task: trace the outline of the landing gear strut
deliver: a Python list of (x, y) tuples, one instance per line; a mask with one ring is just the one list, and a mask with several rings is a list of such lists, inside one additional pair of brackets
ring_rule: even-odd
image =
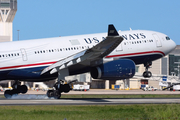
[(64, 81), (61, 80), (60, 82), (56, 82), (54, 86), (54, 90), (49, 90), (47, 91), (47, 95), (50, 99), (50, 97), (54, 97), (56, 99), (60, 99), (62, 91), (63, 92), (68, 93), (71, 89), (70, 85), (68, 84), (64, 84)]
[(15, 81), (15, 82), (12, 86), (13, 89), (11, 90), (7, 90), (4, 92), (4, 96), (7, 98), (10, 98), (14, 95), (18, 95), (20, 93), (25, 94), (28, 90), (26, 85), (21, 85), (21, 82), (17, 81)]
[(145, 71), (143, 74), (143, 77), (148, 78), (149, 78), (153, 75), (152, 74), (149, 70), (148, 72), (149, 67), (152, 65), (152, 62), (146, 62), (148, 63), (144, 63)]

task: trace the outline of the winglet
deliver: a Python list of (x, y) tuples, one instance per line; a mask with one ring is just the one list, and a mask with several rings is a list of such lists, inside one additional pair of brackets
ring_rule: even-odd
[(119, 36), (119, 35), (113, 24), (110, 24), (108, 27), (108, 36)]

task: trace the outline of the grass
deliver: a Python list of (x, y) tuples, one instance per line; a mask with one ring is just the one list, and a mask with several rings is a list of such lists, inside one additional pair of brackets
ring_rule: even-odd
[[(66, 120), (79, 120), (175, 120), (173, 119), (178, 120), (180, 119), (180, 104), (140, 104), (134, 105), (85, 105), (75, 106), (77, 105), (70, 106), (64, 105), (66, 106), (60, 105), (48, 105), (26, 106), (0, 106), (0, 120), (20, 120), (24, 119), (29, 120)], [(164, 95), (166, 94), (160, 95), (149, 94), (139, 95), (87, 95), (89, 94), (84, 95), (84, 94), (80, 95), (62, 94), (62, 98), (180, 98), (180, 95)], [(1, 95), (0, 96), (2, 98), (5, 96)]]
[(178, 104), (160, 104), (162, 105), (151, 104), (145, 105), (102, 105), (94, 106), (96, 105), (80, 106), (61, 106), (57, 105), (47, 106), (0, 106), (0, 119), (3, 120), (19, 120), (23, 119), (30, 120), (64, 120), (65, 118), (68, 120), (134, 120), (132, 119), (137, 120), (142, 119), (149, 120), (153, 119), (156, 120), (165, 119), (163, 120), (172, 119), (180, 119), (180, 105)]
[[(70, 106), (64, 105), (66, 106), (60, 105), (48, 105), (26, 106), (0, 106), (0, 120), (19, 120), (23, 119), (30, 120), (64, 120), (65, 118), (68, 120), (145, 120), (169, 120), (180, 119), (180, 104), (139, 104), (135, 105), (85, 105), (75, 106), (77, 105)], [(78, 95), (62, 94), (62, 98), (180, 98), (180, 95), (172, 95), (174, 94), (168, 95), (153, 95), (151, 94), (137, 95), (90, 95), (86, 94)], [(4, 95), (0, 95), (1, 99)]]

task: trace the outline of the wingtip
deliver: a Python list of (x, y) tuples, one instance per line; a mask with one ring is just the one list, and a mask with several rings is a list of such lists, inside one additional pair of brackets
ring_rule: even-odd
[(119, 36), (119, 35), (113, 24), (109, 24), (108, 29), (108, 36)]

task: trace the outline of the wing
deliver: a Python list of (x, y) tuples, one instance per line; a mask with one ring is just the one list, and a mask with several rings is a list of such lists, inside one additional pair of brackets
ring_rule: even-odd
[(68, 57), (57, 62), (44, 69), (41, 73), (41, 75), (45, 74), (46, 73), (55, 74), (53, 73), (64, 71), (65, 68), (66, 70), (73, 67), (74, 68), (78, 68), (79, 65), (88, 66), (96, 66), (101, 64), (103, 63), (98, 61), (102, 60), (102, 58), (106, 56), (114, 50), (123, 40), (123, 39), (118, 33), (113, 25), (109, 25), (108, 30), (108, 35), (105, 40), (101, 41), (100, 43), (91, 48), (80, 52)]

